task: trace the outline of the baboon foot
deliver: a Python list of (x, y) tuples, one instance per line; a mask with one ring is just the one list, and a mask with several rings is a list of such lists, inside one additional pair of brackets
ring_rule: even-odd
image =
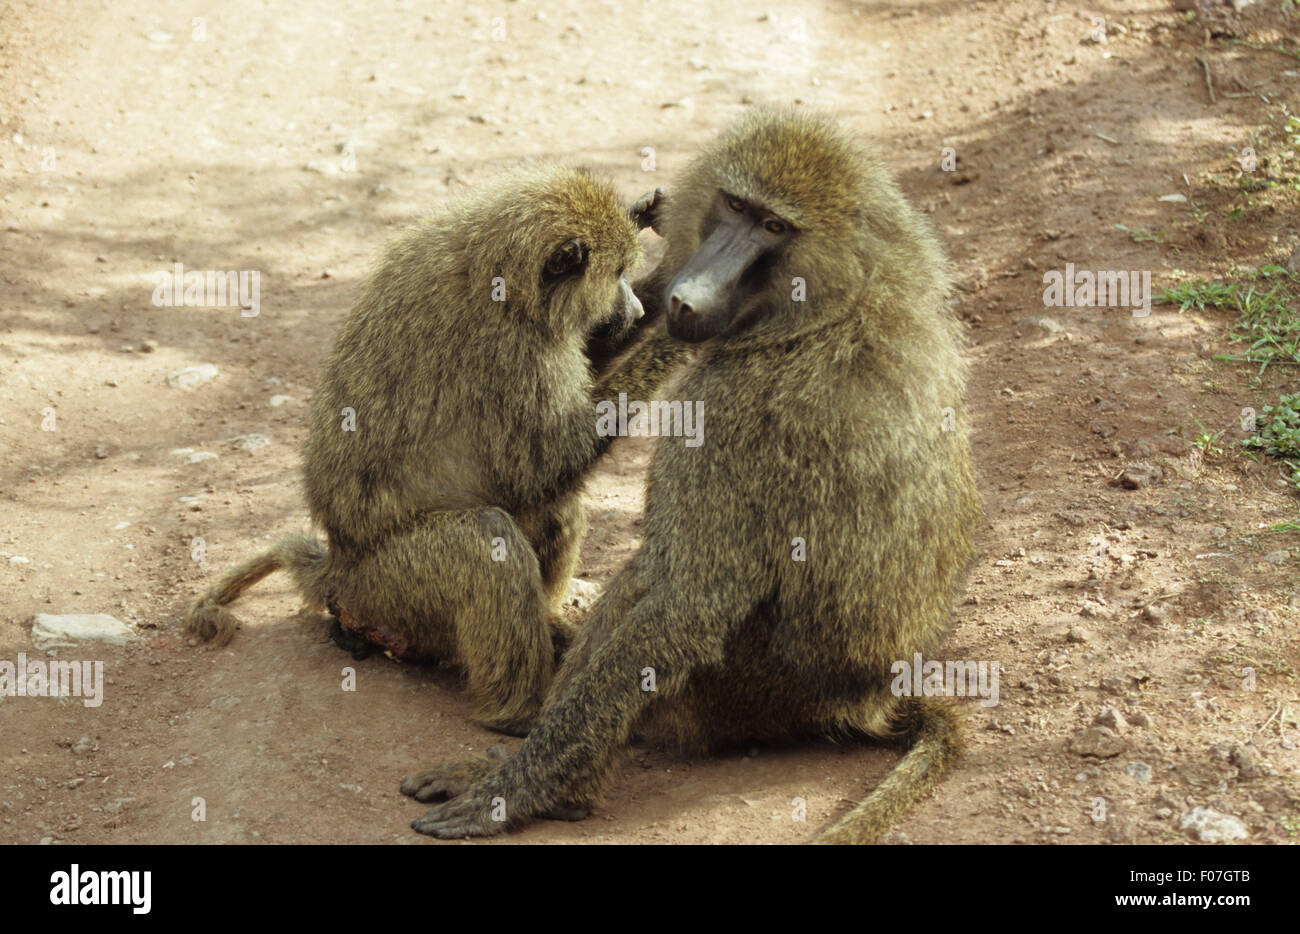
[(502, 746), (493, 746), (488, 748), (485, 755), (478, 755), (442, 763), (402, 779), (400, 789), (403, 794), (425, 803), (441, 798), (453, 798), (462, 794), (473, 784), (499, 767), (509, 754)]
[(445, 839), (498, 835), (507, 829), (502, 798), (480, 793), (465, 793), (435, 806), (420, 817), (412, 821), (410, 826), (419, 833)]
[(336, 616), (331, 618), (328, 633), (332, 641), (340, 648), (350, 653), (354, 660), (363, 660), (380, 651), (380, 647), (343, 628)]

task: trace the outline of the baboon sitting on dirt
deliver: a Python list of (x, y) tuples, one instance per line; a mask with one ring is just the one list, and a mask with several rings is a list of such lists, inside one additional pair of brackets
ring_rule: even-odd
[(265, 575), (286, 567), (311, 605), (327, 605), (343, 630), (409, 660), (450, 659), (463, 665), (486, 726), (520, 735), (532, 724), (553, 673), (556, 654), (571, 638), (559, 611), (585, 529), (579, 485), (612, 438), (598, 436), (595, 403), (619, 396), (648, 399), (686, 352), (667, 336), (651, 337), (605, 369), (596, 384), (586, 352), (588, 336), (599, 331), (615, 351), (619, 334), (642, 310), (624, 275), (640, 256), (636, 225), (607, 184), (577, 170), (546, 166), (523, 169), (425, 221), (391, 244), (344, 325), (315, 398), (304, 468), (311, 518), (327, 535), (328, 547), (311, 535), (292, 536), (232, 570), (188, 610), (187, 625), (203, 637), (228, 642), (237, 622), (226, 606)]
[(496, 834), (540, 816), (578, 818), (593, 804), (617, 751), (634, 732), (665, 736), (694, 749), (813, 735), (904, 739), (911, 747), (879, 788), (820, 838), (827, 842), (871, 841), (938, 779), (958, 750), (959, 722), (953, 709), (926, 699), (893, 696), (893, 663), (935, 650), (949, 626), (951, 606), (973, 553), (972, 534), (981, 514), (964, 427), (964, 366), (960, 328), (948, 306), (948, 264), (937, 238), (880, 161), (826, 119), (790, 111), (758, 110), (744, 117), (688, 169), (663, 206), (667, 254), (654, 279), (663, 285), (669, 333), (688, 341), (707, 341), (679, 392), (684, 400), (703, 400), (709, 427), (704, 443), (692, 449), (678, 437), (659, 438), (649, 480), (642, 548), (609, 584), (563, 662), (537, 724), (515, 755), (501, 762), (483, 756), (440, 765), (406, 779), (401, 790), (424, 802), (448, 797), (411, 824), (417, 831), (447, 838)]

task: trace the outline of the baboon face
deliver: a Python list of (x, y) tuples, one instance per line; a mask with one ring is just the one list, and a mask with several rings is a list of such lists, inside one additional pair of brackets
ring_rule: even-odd
[(695, 343), (725, 332), (734, 332), (745, 327), (759, 295), (767, 288), (771, 268), (796, 235), (793, 223), (755, 197), (747, 197), (719, 188), (705, 215), (699, 247), (670, 283), (664, 300), (668, 308), (667, 326), (671, 336)]
[[(566, 282), (573, 284), (588, 276), (598, 277), (600, 272), (589, 265), (590, 250), (582, 239), (570, 239), (555, 249), (547, 259), (541, 275), (544, 290)], [(618, 268), (615, 294), (612, 304), (595, 323), (594, 334), (604, 339), (620, 339), (644, 313), (644, 309), (626, 279), (626, 267)]]

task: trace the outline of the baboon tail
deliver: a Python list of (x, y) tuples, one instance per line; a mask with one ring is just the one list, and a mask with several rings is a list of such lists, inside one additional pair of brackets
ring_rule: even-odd
[(900, 704), (894, 725), (910, 744), (910, 748), (898, 764), (872, 793), (815, 840), (820, 844), (867, 844), (876, 842), (888, 828), (925, 794), (937, 785), (959, 753), (961, 744), (961, 717), (954, 707), (924, 698), (906, 698)]
[(282, 539), (268, 551), (246, 560), (228, 572), (191, 606), (185, 617), (186, 628), (201, 638), (222, 646), (230, 641), (237, 625), (237, 618), (225, 607), (237, 599), (244, 591), (275, 571), (286, 568), (290, 571), (299, 590), (311, 606), (320, 607), (324, 601), (322, 580), (327, 554), (326, 546), (313, 536), (298, 533)]

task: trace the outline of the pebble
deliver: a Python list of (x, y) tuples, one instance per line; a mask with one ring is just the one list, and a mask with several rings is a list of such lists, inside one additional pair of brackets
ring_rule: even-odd
[(1230, 761), (1238, 767), (1240, 780), (1248, 780), (1254, 778), (1257, 774), (1257, 769), (1254, 763), (1253, 751), (1248, 747), (1237, 744), (1233, 746), (1230, 752)]
[(91, 738), (87, 736), (81, 736), (70, 748), (73, 754), (80, 755), (84, 755), (95, 750), (97, 748)]
[(1022, 319), (1019, 323), (1024, 326), (1036, 327), (1050, 334), (1057, 334), (1063, 332), (1065, 329), (1063, 325), (1051, 318), (1039, 316), (1040, 317), (1029, 317)]
[(273, 407), (280, 407), (293, 400), (291, 396), (285, 395), (274, 395), (269, 400), (269, 404)]
[(169, 386), (187, 391), (209, 382), (217, 377), (219, 370), (212, 364), (203, 364), (177, 370), (168, 374), (166, 381)]
[(1092, 722), (1092, 726), (1105, 727), (1113, 731), (1117, 734), (1121, 734), (1126, 730), (1128, 725), (1122, 714), (1113, 707), (1107, 706), (1102, 708)]
[(1184, 814), (1180, 821), (1180, 828), (1203, 842), (1212, 843), (1220, 843), (1247, 838), (1249, 834), (1244, 823), (1234, 816), (1223, 814), (1208, 807), (1200, 806)]
[(1126, 467), (1120, 477), (1120, 485), (1127, 489), (1135, 489), (1151, 485), (1159, 481), (1163, 475), (1163, 470), (1153, 465), (1141, 463), (1135, 463)]
[(215, 460), (220, 456), (215, 453), (203, 451), (199, 451), (187, 455), (184, 462), (188, 464), (198, 463), (210, 460)]
[(1152, 767), (1147, 763), (1135, 761), (1128, 764), (1125, 768), (1125, 773), (1140, 783), (1146, 783), (1150, 782), (1153, 772)]
[(1110, 728), (1099, 726), (1092, 726), (1075, 736), (1069, 744), (1070, 751), (1078, 755), (1100, 758), (1111, 758), (1121, 753), (1125, 747), (1124, 741)]
[(270, 438), (266, 435), (253, 433), (239, 436), (232, 438), (230, 443), (236, 448), (241, 450), (252, 451), (268, 446), (271, 442)]
[(1168, 604), (1160, 603), (1154, 603), (1144, 608), (1142, 616), (1146, 621), (1156, 623), (1162, 622), (1170, 618), (1172, 614), (1172, 609)]
[(1067, 635), (1067, 641), (1074, 643), (1086, 643), (1090, 641), (1091, 637), (1090, 633), (1081, 627), (1075, 626), (1070, 629)]
[(107, 614), (36, 614), (33, 619), (32, 635), (37, 648), (42, 650), (56, 646), (74, 646), (79, 642), (100, 641), (124, 645), (134, 634), (127, 625)]

